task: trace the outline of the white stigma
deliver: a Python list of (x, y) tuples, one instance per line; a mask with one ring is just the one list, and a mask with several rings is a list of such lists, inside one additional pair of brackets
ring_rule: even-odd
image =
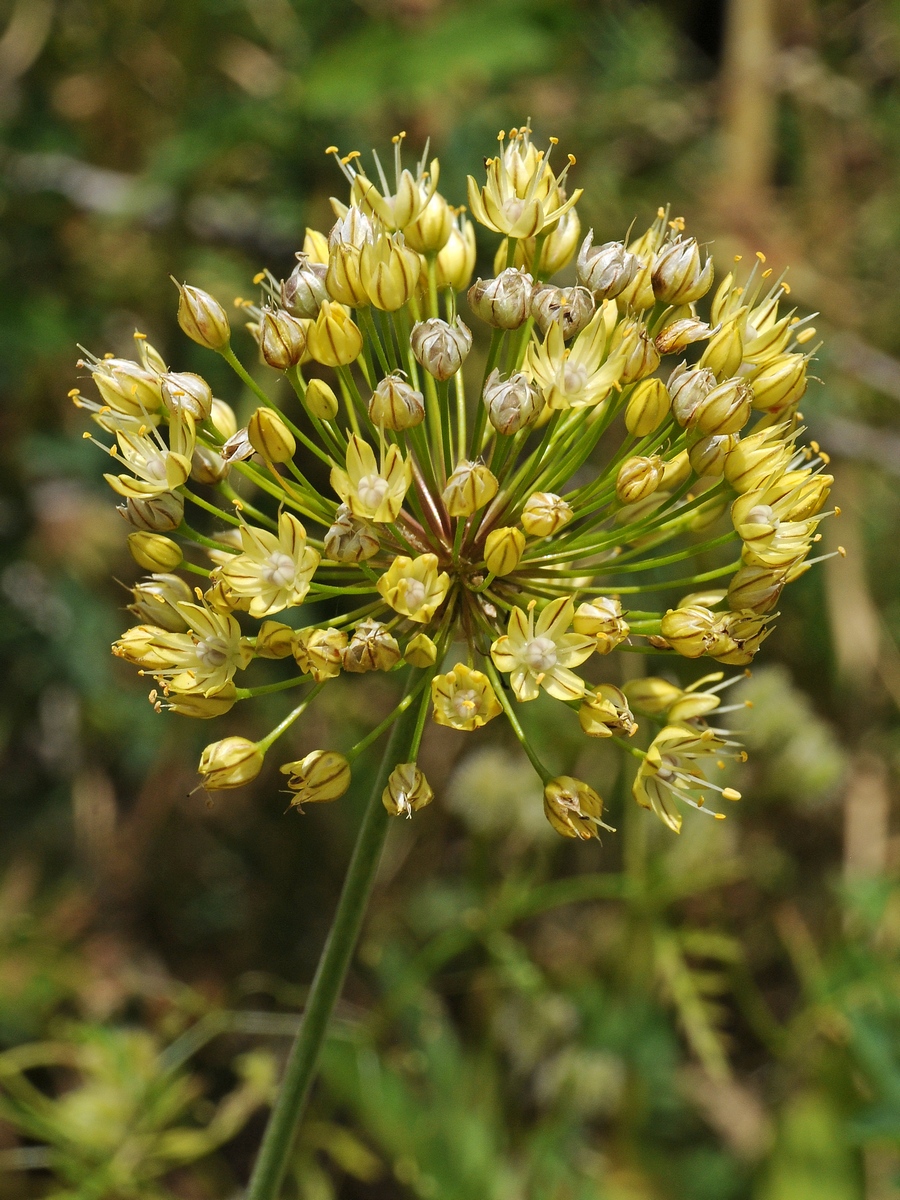
[(227, 644), (223, 638), (215, 636), (198, 640), (195, 650), (197, 658), (206, 669), (213, 670), (223, 667), (228, 658), (228, 649)]
[(359, 480), (356, 490), (360, 500), (365, 507), (371, 510), (376, 510), (384, 499), (389, 487), (387, 480), (378, 474), (364, 475)]
[(281, 551), (273, 551), (265, 561), (261, 570), (261, 576), (264, 581), (276, 587), (281, 588), (289, 586), (295, 578), (296, 570), (293, 558)]
[(420, 581), (416, 579), (408, 579), (403, 581), (403, 599), (406, 607), (409, 611), (414, 612), (420, 608), (425, 602), (426, 598), (426, 589), (424, 584)]
[(529, 668), (536, 672), (546, 672), (552, 670), (558, 663), (558, 653), (557, 648), (553, 640), (545, 636), (540, 636), (527, 643), (524, 653), (524, 661)]

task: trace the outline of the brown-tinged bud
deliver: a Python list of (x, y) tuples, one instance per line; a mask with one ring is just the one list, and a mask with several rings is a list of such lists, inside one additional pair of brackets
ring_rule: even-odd
[(778, 601), (786, 581), (785, 572), (761, 566), (742, 566), (731, 579), (727, 595), (729, 605), (734, 611), (747, 610), (758, 613), (765, 613), (770, 611)]
[(710, 326), (694, 317), (688, 317), (674, 320), (665, 326), (655, 339), (656, 348), (661, 355), (679, 353), (691, 344), (709, 337), (711, 332)]
[(325, 556), (333, 561), (351, 563), (361, 562), (371, 558), (379, 552), (380, 545), (377, 535), (369, 524), (353, 516), (347, 504), (341, 504), (335, 512), (335, 520), (326, 533), (324, 541)]
[(230, 471), (230, 463), (219, 453), (208, 447), (198, 445), (194, 449), (191, 459), (191, 479), (204, 485), (214, 485), (224, 479)]
[(230, 405), (219, 399), (213, 398), (209, 420), (216, 432), (224, 439), (228, 439), (236, 433), (238, 428), (236, 415)]
[(513, 572), (518, 566), (525, 548), (526, 540), (522, 531), (514, 527), (499, 527), (488, 534), (485, 543), (485, 560), (488, 570), (496, 576), (503, 577)]
[(282, 659), (288, 657), (292, 654), (295, 631), (289, 625), (273, 620), (264, 620), (260, 626), (256, 637), (255, 652), (257, 657), (269, 659)]
[(509, 330), (519, 328), (529, 316), (533, 280), (531, 274), (511, 266), (492, 279), (486, 280), (479, 279), (469, 290), (467, 294), (469, 305), (477, 316), (493, 327)]
[(596, 652), (600, 654), (608, 654), (626, 639), (631, 631), (623, 616), (620, 602), (617, 598), (598, 596), (591, 602), (583, 602), (576, 609), (573, 620), (573, 629), (577, 634), (596, 637)]
[(634, 254), (630, 254), (622, 242), (610, 242), (597, 246), (592, 246), (593, 232), (591, 228), (581, 247), (576, 263), (576, 275), (579, 283), (590, 290), (598, 302), (607, 299), (613, 299), (632, 283), (641, 267), (641, 262)]
[(362, 248), (360, 256), (360, 277), (368, 299), (374, 306), (383, 311), (394, 312), (403, 307), (414, 295), (421, 271), (421, 260), (417, 252), (406, 246), (402, 234), (396, 233), (389, 236), (383, 234)]
[(154, 625), (171, 632), (184, 632), (187, 628), (187, 623), (177, 607), (178, 603), (193, 603), (194, 597), (188, 584), (178, 576), (164, 573), (156, 573), (134, 585), (132, 590), (133, 602), (128, 608), (142, 623)]
[(332, 420), (336, 417), (339, 410), (339, 403), (335, 393), (328, 383), (318, 378), (309, 380), (304, 398), (304, 404), (310, 414), (320, 420)]
[(209, 694), (195, 693), (179, 693), (171, 692), (166, 699), (165, 707), (171, 711), (195, 719), (211, 719), (221, 716), (230, 711), (236, 700), (236, 689), (234, 683), (228, 683), (222, 688)]
[(709, 654), (717, 661), (728, 665), (745, 666), (750, 664), (771, 630), (769, 623), (771, 619), (751, 612), (729, 612), (720, 617), (717, 622), (718, 637)]
[(295, 659), (303, 674), (310, 674), (317, 683), (339, 676), (344, 653), (348, 645), (348, 638), (344, 631), (332, 628), (307, 628), (296, 632), (293, 639), (292, 650)]
[(496, 478), (485, 465), (476, 462), (462, 461), (452, 472), (442, 493), (442, 498), (451, 517), (470, 516), (489, 502), (496, 494), (499, 486)]
[(184, 510), (184, 497), (175, 492), (165, 492), (144, 498), (128, 497), (125, 504), (117, 506), (117, 510), (137, 529), (162, 533), (176, 529), (182, 522)]
[(588, 691), (579, 709), (579, 719), (582, 729), (590, 737), (608, 737), (614, 734), (623, 734), (630, 737), (636, 733), (638, 728), (625, 695), (619, 688), (609, 684), (601, 684), (592, 691)]
[(807, 359), (802, 355), (793, 353), (780, 355), (761, 369), (749, 382), (753, 395), (753, 409), (776, 412), (799, 402), (807, 389)]
[(715, 641), (715, 616), (710, 610), (698, 605), (670, 610), (662, 617), (660, 629), (662, 636), (676, 652), (687, 658), (698, 658), (708, 651)]
[(177, 317), (181, 329), (193, 340), (202, 346), (217, 352), (224, 349), (230, 341), (230, 327), (227, 315), (223, 307), (208, 293), (192, 286), (179, 284), (173, 279), (179, 289), (179, 301)]
[(391, 816), (411, 816), (412, 812), (421, 809), (431, 802), (434, 794), (427, 780), (415, 763), (403, 763), (396, 766), (389, 777), (388, 783), (382, 794), (382, 803)]
[(449, 288), (459, 293), (468, 287), (474, 270), (476, 259), (476, 244), (473, 224), (457, 213), (447, 243), (437, 256), (436, 263), (436, 279), (438, 288)]
[(374, 424), (395, 431), (401, 431), (421, 424), (425, 417), (424, 397), (421, 392), (412, 387), (401, 374), (390, 374), (379, 381), (369, 402), (368, 409), (369, 416)]
[(248, 430), (244, 428), (238, 430), (226, 440), (221, 449), (222, 458), (228, 463), (245, 461), (253, 457), (256, 452), (249, 439)]
[(447, 380), (459, 370), (472, 348), (473, 341), (471, 332), (458, 316), (452, 325), (438, 318), (433, 318), (415, 324), (410, 337), (410, 345), (417, 360), (432, 376), (441, 381)]
[(160, 534), (146, 531), (130, 533), (127, 538), (130, 553), (139, 566), (151, 572), (170, 571), (179, 565), (184, 557), (181, 547), (171, 539)]
[(624, 686), (623, 690), (631, 707), (640, 714), (650, 716), (658, 716), (664, 713), (683, 696), (683, 689), (659, 677), (646, 677), (629, 681)]
[(739, 371), (743, 358), (743, 340), (740, 329), (740, 318), (736, 317), (728, 321), (712, 336), (699, 361), (699, 367), (711, 369), (718, 379), (727, 379), (732, 377)]
[(670, 397), (664, 384), (657, 377), (644, 380), (637, 385), (628, 400), (625, 412), (625, 424), (629, 433), (637, 437), (644, 437), (656, 430), (667, 417), (671, 407)]
[(712, 435), (702, 437), (689, 448), (689, 461), (694, 472), (699, 476), (717, 477), (723, 475), (728, 456), (739, 443), (739, 436), (736, 434)]
[(413, 667), (425, 669), (435, 664), (437, 657), (437, 648), (433, 640), (424, 633), (418, 633), (407, 644), (404, 655), (405, 660)]
[(341, 304), (327, 301), (322, 304), (316, 320), (307, 330), (307, 346), (310, 356), (323, 365), (333, 367), (352, 364), (362, 351), (363, 341), (360, 331)]
[(708, 435), (737, 434), (746, 424), (750, 417), (753, 395), (750, 388), (740, 378), (734, 378), (717, 385), (694, 409), (689, 425)]
[(681, 305), (693, 303), (707, 293), (713, 282), (713, 263), (710, 257), (702, 264), (697, 239), (679, 239), (664, 246), (654, 257), (651, 273), (651, 281), (656, 298), (666, 304)]
[(535, 421), (543, 408), (543, 399), (540, 392), (523, 372), (517, 372), (508, 379), (502, 379), (499, 369), (494, 368), (484, 386), (483, 399), (492, 426), (499, 432), (506, 435), (512, 435)]
[(659, 365), (660, 356), (644, 325), (637, 318), (626, 318), (617, 325), (611, 339), (610, 348), (610, 357), (617, 353), (624, 356), (624, 364), (619, 378), (621, 383), (631, 383), (651, 375)]
[(279, 769), (281, 773), (289, 776), (288, 787), (294, 794), (291, 805), (300, 809), (305, 803), (330, 802), (345, 794), (351, 782), (351, 771), (349, 761), (338, 752), (317, 750), (310, 753), (302, 759), (284, 764)]
[(257, 777), (263, 766), (264, 754), (254, 742), (239, 736), (231, 736), (209, 745), (203, 750), (198, 767), (203, 786), (209, 790), (221, 790), (243, 786)]
[(300, 253), (297, 257), (297, 264), (288, 278), (281, 283), (281, 303), (293, 316), (303, 319), (315, 319), (323, 302), (329, 299), (329, 293), (326, 285), (327, 265), (323, 263), (310, 261), (307, 255)]
[(397, 641), (386, 629), (383, 623), (367, 618), (354, 629), (350, 640), (342, 656), (342, 663), (345, 670), (351, 673), (363, 673), (376, 670), (389, 671), (401, 660), (402, 655)]
[(248, 438), (254, 450), (271, 463), (285, 463), (292, 459), (296, 451), (296, 443), (293, 435), (281, 416), (273, 409), (266, 407), (260, 407), (251, 415), (247, 429)]
[(554, 830), (565, 837), (587, 840), (598, 836), (598, 826), (602, 825), (603, 801), (595, 790), (582, 781), (570, 776), (560, 776), (550, 781), (544, 788), (544, 812)]
[(439, 252), (444, 248), (450, 238), (453, 227), (453, 214), (445, 198), (436, 191), (413, 223), (404, 226), (403, 233), (407, 243), (412, 249), (422, 254)]
[(209, 384), (200, 376), (190, 372), (168, 372), (161, 380), (162, 398), (168, 410), (172, 413), (187, 412), (199, 423), (211, 415), (213, 397)]
[(693, 424), (695, 411), (716, 385), (716, 379), (710, 368), (690, 367), (683, 363), (674, 369), (667, 383), (667, 387), (672, 403), (672, 411), (680, 425), (685, 426)]
[(521, 523), (526, 532), (532, 536), (543, 537), (549, 536), (556, 532), (569, 522), (574, 515), (571, 506), (558, 495), (550, 493), (534, 493), (526, 502), (522, 512)]
[(632, 504), (642, 500), (657, 490), (661, 482), (664, 468), (663, 460), (657, 456), (634, 456), (625, 461), (618, 470), (616, 481), (616, 495), (623, 504)]
[(259, 323), (259, 339), (262, 356), (266, 363), (275, 370), (284, 371), (300, 363), (306, 349), (306, 333), (303, 323), (284, 309), (265, 309)]
[(531, 314), (542, 333), (546, 335), (552, 324), (559, 324), (565, 340), (569, 340), (589, 324), (596, 308), (592, 293), (585, 287), (560, 288), (550, 284), (541, 284), (534, 288), (531, 299)]

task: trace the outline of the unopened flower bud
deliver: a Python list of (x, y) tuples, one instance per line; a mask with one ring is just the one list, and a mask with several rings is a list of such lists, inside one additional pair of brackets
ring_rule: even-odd
[(336, 394), (327, 382), (317, 378), (312, 378), (307, 385), (304, 401), (305, 406), (310, 414), (320, 420), (332, 420), (336, 417), (339, 410), (339, 404)]
[(291, 805), (300, 809), (305, 803), (330, 802), (345, 794), (351, 781), (351, 771), (349, 761), (339, 752), (318, 750), (306, 755), (303, 759), (283, 764), (279, 769), (281, 773), (289, 776), (288, 787), (294, 794)]
[(304, 674), (311, 674), (314, 680), (319, 683), (338, 676), (341, 670), (343, 654), (348, 644), (348, 637), (344, 631), (333, 628), (306, 628), (296, 632), (293, 639), (292, 650), (296, 662)]
[(717, 477), (723, 475), (729, 453), (739, 444), (739, 436), (735, 434), (711, 435), (701, 438), (689, 448), (689, 460), (693, 471), (699, 476)]
[(416, 251), (407, 247), (402, 234), (396, 233), (389, 236), (383, 235), (362, 247), (360, 259), (360, 277), (370, 302), (382, 311), (393, 312), (403, 307), (415, 293), (421, 271), (421, 259)]
[(668, 392), (662, 381), (656, 378), (650, 378), (642, 381), (637, 385), (628, 400), (625, 412), (625, 422), (628, 432), (634, 436), (642, 438), (655, 431), (662, 423), (670, 412), (671, 402)]
[(437, 255), (436, 264), (436, 279), (438, 288), (450, 288), (457, 293), (467, 288), (470, 283), (476, 260), (476, 244), (473, 224), (462, 216), (456, 215), (447, 243)]
[(596, 652), (600, 654), (608, 654), (629, 636), (630, 628), (623, 617), (620, 601), (613, 597), (598, 596), (591, 602), (583, 602), (576, 609), (573, 620), (573, 629), (577, 634), (596, 637)]
[(664, 246), (654, 257), (651, 273), (652, 285), (656, 298), (666, 304), (681, 305), (692, 303), (706, 294), (713, 282), (713, 263), (711, 258), (707, 258), (706, 263), (702, 265), (697, 239), (679, 239)]
[(223, 480), (228, 474), (230, 470), (230, 463), (219, 453), (209, 447), (197, 445), (194, 449), (191, 459), (191, 479), (202, 484), (213, 485)]
[(341, 504), (336, 511), (334, 522), (325, 534), (324, 544), (325, 556), (333, 561), (351, 563), (365, 561), (379, 552), (380, 545), (377, 535), (369, 524), (353, 516), (347, 504)]
[(139, 566), (151, 572), (170, 571), (179, 565), (184, 557), (181, 547), (171, 539), (157, 533), (143, 531), (129, 534), (127, 539), (130, 552)]
[(179, 288), (178, 323), (187, 336), (202, 346), (215, 351), (223, 350), (230, 342), (230, 327), (227, 315), (221, 304), (205, 291), (173, 280)]
[(579, 283), (590, 290), (598, 302), (618, 296), (634, 279), (641, 266), (640, 260), (634, 255), (629, 253), (622, 242), (609, 242), (599, 246), (592, 246), (593, 232), (591, 228), (581, 247), (576, 264), (576, 275)]
[(470, 516), (489, 502), (496, 494), (499, 486), (496, 478), (486, 466), (477, 462), (463, 461), (452, 472), (442, 493), (442, 498), (451, 517)]
[(623, 734), (630, 737), (636, 733), (638, 728), (624, 693), (616, 686), (608, 684), (601, 684), (592, 691), (588, 691), (579, 709), (579, 721), (584, 732), (590, 737), (608, 737), (614, 734)]
[(689, 425), (708, 435), (720, 435), (737, 433), (745, 426), (750, 417), (753, 395), (749, 387), (740, 378), (734, 378), (717, 385), (694, 409)]
[(369, 416), (374, 424), (395, 431), (401, 431), (421, 424), (425, 417), (424, 397), (421, 392), (412, 387), (399, 373), (386, 376), (379, 381), (369, 402), (368, 409)]
[(163, 400), (170, 413), (187, 412), (199, 423), (211, 415), (213, 396), (209, 384), (200, 376), (190, 372), (170, 372), (162, 377), (161, 386)]
[(632, 504), (642, 500), (657, 490), (662, 480), (664, 465), (662, 459), (657, 456), (634, 456), (625, 461), (618, 470), (616, 481), (616, 493), (622, 504)]
[(476, 315), (493, 327), (510, 330), (519, 328), (528, 319), (533, 282), (531, 274), (510, 266), (493, 279), (476, 281), (467, 293), (469, 305)]
[(178, 603), (192, 603), (194, 598), (189, 586), (179, 576), (163, 573), (154, 573), (150, 578), (142, 580), (132, 588), (133, 603), (127, 607), (140, 621), (173, 632), (184, 632), (187, 628), (187, 623), (177, 607)]
[(669, 490), (673, 490), (681, 486), (689, 477), (692, 469), (687, 451), (682, 451), (672, 459), (665, 462), (663, 476), (659, 487)]
[(354, 629), (350, 640), (342, 656), (342, 663), (345, 670), (351, 673), (363, 673), (376, 670), (389, 671), (401, 660), (402, 655), (397, 641), (386, 629), (383, 623), (367, 618)]
[(165, 705), (168, 710), (195, 719), (211, 719), (224, 715), (233, 707), (236, 700), (236, 691), (234, 683), (228, 683), (222, 688), (210, 693), (169, 693)]
[(625, 357), (620, 378), (621, 383), (631, 383), (644, 378), (655, 371), (660, 361), (660, 355), (642, 323), (634, 318), (626, 318), (616, 326), (610, 345), (610, 357), (617, 353)]
[(310, 356), (323, 365), (334, 367), (350, 364), (358, 358), (362, 350), (363, 340), (360, 331), (341, 304), (327, 301), (322, 304), (316, 320), (307, 330), (307, 346)]
[(694, 317), (676, 319), (665, 326), (655, 338), (655, 345), (661, 355), (679, 353), (691, 344), (709, 337), (711, 332), (710, 326)]
[(679, 425), (686, 426), (693, 423), (695, 411), (716, 385), (716, 379), (711, 369), (698, 367), (690, 368), (684, 362), (674, 369), (667, 383), (667, 387), (672, 403), (672, 410)]
[(546, 335), (552, 324), (559, 324), (565, 341), (571, 338), (588, 325), (595, 310), (595, 303), (591, 292), (583, 287), (560, 288), (550, 284), (542, 284), (534, 288), (531, 300), (531, 314), (541, 332)]
[(724, 469), (725, 478), (738, 493), (752, 492), (761, 487), (772, 475), (785, 469), (791, 457), (791, 447), (776, 436), (780, 430), (769, 427), (761, 431), (752, 433), (738, 442), (729, 454)]
[(285, 463), (292, 459), (296, 451), (296, 443), (293, 435), (279, 414), (273, 409), (266, 407), (259, 407), (252, 415), (248, 423), (247, 432), (249, 440), (254, 449), (265, 459), (273, 463)]
[(683, 689), (666, 680), (656, 677), (646, 677), (628, 681), (624, 686), (623, 690), (631, 707), (642, 715), (658, 716), (668, 711), (671, 706), (683, 696)]
[(710, 369), (718, 379), (728, 379), (737, 374), (743, 359), (743, 340), (740, 329), (740, 318), (735, 317), (728, 321), (712, 336), (699, 361), (699, 366)]
[(697, 658), (706, 653), (715, 640), (715, 616), (710, 610), (698, 605), (667, 611), (662, 618), (660, 627), (661, 635), (676, 652), (687, 658)]
[(526, 532), (533, 536), (544, 537), (552, 535), (569, 522), (574, 515), (571, 506), (559, 496), (551, 493), (534, 493), (526, 502), (522, 512), (521, 523)]
[(354, 245), (339, 242), (331, 246), (325, 279), (329, 299), (322, 301), (316, 314), (317, 320), (323, 304), (333, 302), (355, 308), (366, 307), (370, 302), (361, 278), (361, 249)]
[(770, 611), (778, 601), (786, 581), (785, 572), (762, 566), (741, 566), (731, 580), (727, 594), (729, 606), (734, 610), (747, 610), (758, 613), (765, 613)]
[(230, 405), (224, 401), (214, 398), (212, 402), (209, 420), (216, 431), (223, 439), (228, 439), (236, 433), (238, 427), (236, 415)]
[(396, 766), (389, 777), (387, 785), (382, 794), (382, 801), (389, 814), (395, 816), (411, 816), (412, 812), (421, 809), (431, 802), (434, 794), (427, 780), (415, 763), (403, 763)]
[(306, 349), (306, 333), (302, 322), (284, 309), (272, 310), (267, 308), (263, 312), (259, 325), (259, 337), (261, 353), (266, 363), (275, 370), (284, 371), (300, 363)]
[(294, 316), (303, 319), (315, 319), (323, 302), (329, 299), (329, 294), (326, 284), (327, 266), (323, 263), (311, 261), (305, 254), (297, 254), (297, 265), (293, 270), (287, 280), (281, 281), (281, 304)]
[(473, 341), (471, 332), (458, 316), (452, 325), (438, 318), (432, 318), (416, 324), (411, 333), (410, 344), (416, 359), (432, 376), (441, 381), (447, 380), (459, 370), (471, 350)]
[(118, 510), (126, 520), (138, 529), (155, 532), (167, 532), (177, 528), (182, 522), (184, 510), (184, 497), (175, 492), (164, 492), (144, 498), (127, 497), (125, 504), (118, 506)]
[(535, 421), (543, 408), (543, 400), (539, 390), (523, 372), (517, 372), (508, 379), (502, 379), (499, 369), (494, 368), (484, 385), (483, 398), (491, 424), (499, 432), (506, 435), (512, 435)]
[(254, 742), (239, 736), (231, 736), (209, 745), (203, 750), (198, 768), (204, 786), (209, 790), (221, 790), (243, 786), (257, 777), (263, 766), (264, 754)]
[(513, 572), (518, 566), (525, 548), (526, 540), (522, 531), (514, 527), (501, 527), (491, 531), (487, 536), (485, 543), (485, 560), (488, 570), (496, 576), (503, 577)]
[(264, 620), (260, 626), (256, 636), (255, 651), (257, 657), (279, 660), (288, 657), (292, 654), (295, 631), (289, 626), (281, 622), (270, 620)]
[[(544, 239), (539, 262), (533, 265), (532, 270), (546, 278), (554, 276), (568, 264), (576, 252), (581, 232), (581, 223), (576, 210), (572, 208), (562, 215), (554, 227)], [(532, 264), (536, 250), (537, 238), (530, 238), (521, 240), (526, 257), (525, 261)]]
[(598, 826), (602, 825), (603, 801), (595, 790), (582, 781), (570, 776), (560, 776), (550, 781), (544, 788), (544, 812), (554, 830), (565, 837), (587, 840), (598, 836)]
[(404, 653), (404, 658), (412, 667), (423, 669), (435, 664), (437, 657), (437, 648), (433, 640), (427, 634), (419, 633), (408, 642)]
[(807, 359), (802, 355), (794, 353), (780, 355), (761, 369), (749, 382), (753, 395), (753, 409), (776, 412), (798, 402), (805, 393), (807, 386)]
[(422, 254), (439, 252), (444, 248), (450, 238), (453, 227), (453, 214), (445, 198), (436, 190), (415, 221), (403, 227), (403, 234), (408, 245), (414, 250)]

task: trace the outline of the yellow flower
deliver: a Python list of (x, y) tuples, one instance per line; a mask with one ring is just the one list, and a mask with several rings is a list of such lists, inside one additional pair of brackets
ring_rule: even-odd
[(196, 692), (205, 695), (220, 691), (232, 678), (236, 670), (245, 668), (254, 654), (242, 638), (239, 624), (232, 615), (215, 613), (206, 604), (178, 603), (174, 605), (189, 627), (188, 633), (175, 633), (149, 626), (140, 626), (128, 631), (113, 645), (114, 653), (147, 669), (169, 689), (178, 692)]
[(290, 513), (282, 512), (278, 524), (278, 534), (244, 525), (241, 530), (243, 553), (233, 557), (217, 573), (235, 596), (250, 598), (249, 614), (261, 618), (303, 602), (320, 559), (319, 553), (307, 545), (306, 532), (300, 521)]
[(191, 460), (195, 443), (195, 423), (190, 414), (181, 411), (172, 415), (169, 427), (170, 442), (168, 447), (155, 428), (142, 427), (137, 431), (118, 430), (117, 434), (118, 450), (110, 450), (111, 455), (132, 471), (132, 475), (119, 475), (105, 474), (105, 478), (115, 492), (125, 497), (146, 498), (173, 490), (186, 482), (191, 472)]
[(544, 790), (544, 809), (546, 817), (554, 829), (563, 836), (585, 840), (599, 836), (598, 827), (611, 828), (602, 821), (603, 802), (598, 793), (586, 783), (571, 776), (560, 776), (547, 783)]
[(398, 446), (392, 443), (384, 454), (380, 470), (371, 446), (356, 434), (349, 438), (345, 469), (334, 467), (331, 473), (331, 486), (348, 507), (352, 516), (380, 523), (390, 523), (397, 519), (412, 478), (411, 464), (403, 456)]
[[(703, 760), (720, 757), (724, 748), (730, 744), (709, 730), (699, 732), (672, 725), (665, 727), (654, 739), (639, 769), (633, 785), (633, 795), (641, 806), (650, 809), (674, 832), (680, 832), (682, 817), (674, 801), (680, 800), (697, 809), (703, 809), (704, 802), (703, 791), (716, 790), (726, 799), (737, 800), (741, 795), (734, 790), (710, 783), (705, 777), (699, 763)], [(724, 814), (713, 812), (713, 816), (722, 819)]]
[(589, 323), (570, 346), (566, 346), (562, 328), (558, 323), (553, 323), (543, 343), (533, 341), (529, 344), (522, 369), (542, 390), (547, 406), (553, 410), (589, 407), (601, 403), (610, 393), (621, 378), (626, 362), (625, 350), (620, 347), (607, 355), (609, 335), (616, 311), (615, 302), (604, 300)]
[(231, 736), (209, 745), (203, 750), (198, 768), (204, 786), (211, 791), (240, 787), (256, 778), (263, 766), (264, 754), (254, 742), (239, 736)]
[(406, 556), (396, 556), (389, 569), (378, 579), (377, 589), (394, 611), (422, 624), (429, 621), (446, 596), (450, 583), (449, 575), (445, 572), (438, 573), (438, 557), (430, 552), (413, 559)]
[(533, 237), (549, 226), (554, 226), (577, 202), (583, 191), (578, 188), (568, 200), (562, 188), (567, 168), (559, 178), (554, 177), (543, 151), (537, 151), (531, 142), (529, 128), (511, 132), (510, 142), (497, 157), (486, 161), (487, 177), (485, 185), (480, 188), (472, 176), (468, 176), (468, 199), (472, 214), (478, 222), (496, 232), (515, 238)]
[(339, 676), (342, 664), (343, 654), (348, 644), (348, 637), (344, 631), (332, 628), (307, 628), (297, 631), (294, 636), (292, 649), (295, 660), (304, 674), (310, 674), (317, 683)]
[(479, 728), (501, 713), (502, 708), (486, 675), (463, 664), (458, 664), (449, 672), (432, 679), (431, 690), (435, 723), (456, 729), (470, 731)]
[(584, 681), (570, 669), (583, 663), (595, 649), (595, 638), (567, 632), (574, 616), (574, 605), (569, 597), (560, 597), (546, 605), (535, 624), (534, 615), (535, 601), (531, 602), (527, 613), (515, 606), (510, 615), (507, 634), (500, 637), (491, 645), (491, 656), (499, 671), (510, 674), (510, 684), (517, 699), (522, 702), (536, 699), (541, 688), (557, 699), (566, 700), (579, 699), (585, 692)]
[(405, 815), (410, 818), (413, 812), (431, 803), (434, 794), (425, 776), (414, 763), (399, 763), (392, 771), (387, 784), (382, 794), (382, 802), (389, 813), (394, 816)]

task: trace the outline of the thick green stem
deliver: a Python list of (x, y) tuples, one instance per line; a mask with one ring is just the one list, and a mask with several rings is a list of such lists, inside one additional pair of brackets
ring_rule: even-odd
[[(277, 1200), (304, 1110), (334, 1005), (338, 999), (358, 938), (390, 819), (382, 804), (381, 794), (396, 763), (404, 761), (417, 723), (418, 707), (411, 704), (399, 717), (394, 726), (372, 788), (331, 929), (313, 980), (300, 1029), (290, 1055), (247, 1192), (247, 1200)], [(412, 670), (406, 690), (414, 686), (420, 672)]]

